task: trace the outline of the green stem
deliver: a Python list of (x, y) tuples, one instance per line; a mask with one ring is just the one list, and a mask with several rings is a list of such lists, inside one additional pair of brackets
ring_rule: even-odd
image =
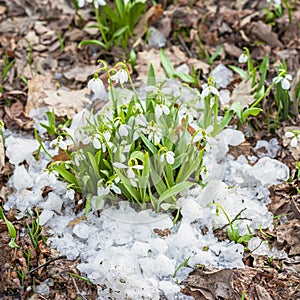
[(99, 13), (98, 9), (94, 3), (94, 9), (97, 22), (100, 33), (105, 44), (108, 46), (108, 42), (104, 31), (101, 22), (99, 15)]

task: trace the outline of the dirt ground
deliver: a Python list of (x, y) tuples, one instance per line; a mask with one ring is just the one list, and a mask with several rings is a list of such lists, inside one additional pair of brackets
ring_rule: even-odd
[[(201, 70), (200, 80), (203, 84), (214, 67), (221, 63), (235, 66), (244, 46), (249, 48), (252, 58), (260, 62), (268, 54), (270, 61), (267, 83), (271, 81), (281, 60), (285, 60), (290, 74), (295, 78), (291, 89), (300, 78), (300, 2), (296, 0), (297, 6), (290, 21), (287, 13), (274, 20), (274, 25), (266, 24), (265, 1), (229, 0), (196, 1), (190, 6), (191, 1), (158, 1), (154, 7), (149, 0), (147, 14), (138, 25), (126, 53), (117, 45), (108, 52), (95, 44), (78, 48), (78, 43), (85, 39), (98, 39), (97, 31), (89, 26), (95, 24), (92, 6), (87, 6), (76, 14), (72, 1), (54, 0), (0, 0), (0, 69), (3, 73), (5, 58), (13, 64), (6, 77), (1, 79), (3, 90), (0, 94), (0, 118), (8, 129), (33, 135), (33, 120), (26, 114), (30, 108), (28, 102), (41, 87), (55, 92), (58, 87), (64, 87), (74, 94), (84, 92), (88, 80), (96, 69), (97, 59), (102, 59), (111, 64), (127, 58), (132, 46), (137, 55), (136, 65), (132, 75), (136, 80), (147, 76), (148, 61), (152, 61), (158, 75), (164, 71), (160, 65), (159, 50), (145, 43), (146, 26), (155, 26), (166, 38), (165, 50), (175, 68), (185, 63), (190, 69), (193, 65), (196, 71)], [(255, 255), (245, 250), (245, 269), (210, 270), (203, 266), (194, 270), (185, 282), (184, 293), (198, 299), (243, 299), (243, 291), (247, 291), (245, 299), (300, 299), (300, 182), (295, 163), (300, 160), (299, 149), (293, 151), (282, 137), (287, 128), (296, 128), (300, 127), (298, 104), (296, 100), (292, 108), (295, 117), (275, 127), (275, 120), (268, 131), (266, 120), (266, 107), (272, 119), (275, 114), (274, 100), (271, 94), (263, 104), (264, 112), (250, 123), (255, 133), (241, 145), (230, 149), (233, 156), (253, 153), (253, 147), (259, 139), (269, 140), (275, 136), (283, 146), (275, 157), (289, 166), (292, 174), (290, 181), (270, 188), (271, 202), (268, 207), (274, 215), (274, 231), (264, 230), (265, 235), (259, 231), (254, 234), (271, 245), (287, 252), (288, 259), (280, 260)], [(79, 261), (70, 261), (45, 245), (46, 229), (38, 228), (36, 241), (32, 241), (28, 232), (35, 229), (36, 215), (15, 221), (15, 211), (11, 210), (6, 217), (13, 223), (17, 231), (16, 243), (20, 248), (11, 248), (8, 244), (10, 240), (4, 220), (0, 220), (0, 299), (46, 299), (34, 291), (33, 287), (47, 280), (50, 290), (49, 299), (97, 299), (97, 287), (80, 276), (76, 266)], [(13, 167), (6, 158), (0, 169), (0, 205), (4, 204), (11, 190), (6, 184), (13, 171)], [(84, 104), (77, 102), (70, 107), (57, 107), (56, 114), (63, 120), (81, 110)], [(220, 45), (224, 46), (211, 65), (206, 59), (205, 52), (212, 56)], [(235, 89), (240, 81), (237, 75), (229, 89)], [(95, 102), (93, 107), (101, 106), (101, 101)], [(46, 98), (42, 91), (38, 98)]]

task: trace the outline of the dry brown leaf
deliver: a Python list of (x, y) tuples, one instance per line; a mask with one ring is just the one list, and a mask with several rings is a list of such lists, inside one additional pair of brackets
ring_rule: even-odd
[(33, 108), (49, 107), (49, 110), (54, 109), (56, 116), (66, 116), (71, 119), (75, 114), (83, 109), (85, 104), (89, 104), (91, 102), (86, 96), (90, 91), (86, 88), (79, 90), (72, 91), (60, 90), (56, 90), (55, 85), (48, 76), (37, 75), (33, 79), (29, 81), (28, 86), (28, 97), (27, 104), (24, 112), (28, 115)]
[(67, 224), (67, 227), (72, 227), (77, 224), (78, 224), (83, 221), (86, 220), (86, 217), (84, 216), (80, 217), (79, 217), (72, 220)]
[(134, 31), (134, 35), (138, 38), (140, 38), (147, 32), (148, 24), (151, 25), (163, 15), (163, 10), (161, 4), (157, 4), (157, 5), (151, 7), (142, 17), (138, 23), (135, 27)]
[(150, 62), (153, 65), (155, 72), (157, 78), (166, 78), (165, 73), (162, 67), (161, 66), (160, 55), (159, 51), (155, 49), (151, 49), (150, 51), (146, 51), (138, 52), (137, 55), (137, 64), (136, 68), (138, 71), (139, 77), (138, 75), (138, 80), (146, 80), (147, 76), (148, 76), (149, 64)]
[(235, 45), (230, 43), (225, 43), (224, 46), (224, 51), (230, 55), (230, 56), (238, 58), (243, 52), (244, 51)]
[(244, 78), (234, 89), (231, 96), (232, 102), (240, 102), (242, 106), (242, 108), (244, 108), (248, 106), (255, 101), (255, 99), (253, 95), (251, 95), (252, 88), (251, 85), (251, 80), (247, 81)]
[(94, 74), (96, 70), (95, 66), (89, 65), (78, 65), (68, 70), (63, 72), (64, 77), (65, 77), (69, 80), (74, 80), (81, 82), (86, 82), (88, 77)]
[(281, 42), (279, 41), (278, 36), (275, 32), (272, 31), (272, 29), (271, 25), (268, 25), (266, 24), (262, 21), (257, 21), (259, 22), (255, 22), (253, 26), (251, 31), (254, 36), (262, 41), (266, 42), (267, 43), (271, 46), (274, 47), (278, 47), (282, 48), (283, 46)]
[(192, 291), (197, 291), (206, 298), (204, 299), (209, 299), (213, 300), (220, 297), (227, 299), (231, 298), (234, 293), (232, 282), (233, 271), (229, 269), (219, 270), (211, 272), (207, 272), (197, 269), (183, 282)]
[(195, 58), (189, 58), (186, 62), (190, 68), (194, 67), (195, 71), (200, 70), (202, 74), (208, 74), (210, 70), (210, 65), (202, 61)]
[(66, 116), (71, 119), (76, 113), (80, 111), (84, 108), (84, 104), (90, 104), (91, 102), (86, 96), (89, 92), (89, 88), (85, 88), (81, 90), (71, 91), (62, 90), (52, 91), (45, 90), (46, 98), (43, 99), (45, 105), (52, 109), (53, 108), (56, 116)]
[(169, 228), (164, 229), (164, 230), (156, 228), (152, 230), (157, 234), (162, 237), (167, 236), (168, 236), (172, 233), (171, 232)]

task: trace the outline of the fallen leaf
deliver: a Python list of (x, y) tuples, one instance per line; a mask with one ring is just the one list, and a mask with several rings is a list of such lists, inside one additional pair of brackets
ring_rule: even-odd
[(267, 43), (271, 46), (274, 47), (278, 47), (282, 48), (283, 46), (281, 42), (279, 41), (278, 36), (275, 32), (272, 31), (272, 29), (271, 25), (268, 25), (266, 24), (262, 21), (257, 21), (259, 22), (255, 22), (252, 28), (251, 33), (257, 38)]
[(79, 217), (70, 221), (67, 225), (67, 227), (72, 227), (77, 224), (78, 224), (83, 221), (86, 220), (86, 217), (84, 216), (80, 217)]
[(157, 234), (162, 237), (168, 236), (172, 233), (171, 232), (169, 228), (163, 229), (165, 230), (155, 228), (155, 229), (152, 230)]
[(69, 80), (74, 80), (81, 82), (86, 82), (88, 77), (94, 74), (96, 70), (95, 66), (89, 65), (78, 65), (68, 70), (63, 72), (64, 77), (65, 77)]
[(238, 102), (240, 102), (242, 106), (242, 108), (248, 107), (249, 105), (255, 101), (255, 99), (253, 95), (251, 95), (252, 88), (251, 85), (251, 80), (247, 81), (244, 78), (234, 89), (232, 93), (231, 98), (233, 103)]
[(134, 35), (138, 38), (141, 38), (147, 31), (148, 25), (151, 25), (163, 15), (163, 10), (161, 4), (157, 4), (157, 5), (152, 6), (141, 18), (138, 23), (135, 27), (134, 31)]
[(200, 293), (205, 299), (209, 299), (213, 300), (220, 297), (227, 299), (231, 298), (234, 294), (232, 283), (233, 270), (227, 269), (219, 270), (211, 272), (206, 272), (199, 269), (194, 270), (189, 276), (183, 283), (192, 291), (196, 291)]

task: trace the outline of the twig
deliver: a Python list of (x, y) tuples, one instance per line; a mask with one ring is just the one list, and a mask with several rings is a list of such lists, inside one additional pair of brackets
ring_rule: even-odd
[(83, 300), (87, 300), (84, 296), (84, 294), (83, 296), (79, 289), (74, 278), (71, 276), (70, 276), (72, 280), (76, 290), (76, 292)]
[(55, 260), (66, 259), (67, 257), (68, 256), (64, 255), (62, 256), (61, 256), (54, 258), (51, 259), (45, 263), (32, 269), (25, 274), (25, 276), (26, 276), (48, 265), (52, 262), (57, 261)]
[(192, 53), (191, 52), (187, 46), (185, 41), (183, 37), (180, 35), (178, 37), (181, 44), (184, 49), (187, 53), (189, 57), (192, 57)]
[[(237, 219), (242, 220), (247, 220), (251, 221), (253, 220), (245, 217), (246, 218), (239, 218), (242, 212), (246, 210), (248, 208), (245, 208), (243, 209), (231, 220), (231, 224), (236, 221)], [(217, 229), (222, 230), (226, 228), (226, 227), (230, 225), (228, 222), (227, 224), (226, 224), (223, 226)]]

